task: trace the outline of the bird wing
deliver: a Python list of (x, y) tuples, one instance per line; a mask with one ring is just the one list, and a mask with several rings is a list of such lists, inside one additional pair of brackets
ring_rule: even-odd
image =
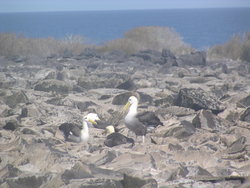
[(105, 121), (97, 121), (97, 124), (92, 125), (96, 128), (100, 129), (104, 129), (108, 126), (111, 125), (111, 124)]
[(108, 134), (107, 138), (104, 143), (106, 146), (111, 147), (118, 145), (129, 143), (132, 143), (132, 147), (134, 144), (134, 140), (131, 138), (129, 138), (119, 133), (113, 133), (109, 135)]
[(147, 112), (142, 112), (137, 114), (136, 117), (141, 123), (147, 127), (157, 127), (159, 125), (163, 125), (163, 124), (160, 120), (156, 115), (154, 112), (153, 112), (145, 111)]
[(64, 134), (64, 135), (66, 138), (70, 136), (71, 135), (73, 135), (79, 137), (80, 135), (80, 129), (78, 125), (77, 124), (69, 123), (64, 123), (59, 126), (59, 130), (61, 130)]

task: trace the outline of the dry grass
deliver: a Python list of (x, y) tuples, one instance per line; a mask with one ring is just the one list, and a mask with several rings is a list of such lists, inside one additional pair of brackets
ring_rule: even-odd
[(63, 54), (66, 50), (71, 52), (73, 54), (78, 54), (82, 52), (87, 46), (84, 42), (84, 41), (83, 37), (79, 36), (68, 36), (61, 40), (57, 40), (53, 38), (31, 38), (25, 37), (21, 35), (17, 35), (10, 33), (1, 33), (0, 36), (0, 55), (8, 57), (15, 56), (49, 56), (53, 54), (59, 54), (59, 55)]
[(226, 43), (221, 45), (217, 45), (213, 47), (208, 50), (208, 57), (212, 59), (215, 58), (227, 58), (235, 60), (241, 60), (250, 62), (250, 32), (248, 32), (243, 35), (237, 35), (233, 37), (232, 38), (231, 40)]
[(103, 51), (121, 50), (124, 51), (129, 54), (137, 52), (141, 50), (151, 49), (155, 50), (160, 51), (165, 48), (169, 49), (174, 53), (178, 55), (191, 52), (193, 50), (189, 45), (185, 44), (179, 34), (172, 29), (171, 28), (155, 26), (144, 26), (142, 27), (138, 27), (131, 30), (126, 33), (125, 34), (124, 38), (113, 40), (108, 42), (101, 47), (99, 48)]

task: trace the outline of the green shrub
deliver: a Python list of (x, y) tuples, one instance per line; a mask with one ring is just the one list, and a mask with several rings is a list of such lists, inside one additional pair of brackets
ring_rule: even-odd
[(185, 44), (179, 34), (172, 29), (171, 28), (155, 26), (145, 26), (141, 27), (138, 27), (126, 32), (124, 38), (112, 40), (113, 41), (109, 41), (102, 46), (101, 45), (100, 50), (105, 51), (120, 50), (124, 51), (129, 54), (137, 52), (141, 50), (151, 49), (155, 50), (160, 51), (164, 48), (166, 48), (170, 49), (173, 53), (178, 54), (176, 55), (181, 54), (188, 53), (192, 51), (192, 49), (189, 45)]
[(250, 32), (248, 32), (241, 36), (242, 35), (236, 35), (232, 37), (230, 41), (226, 42), (226, 43), (221, 45), (217, 45), (212, 47), (208, 50), (208, 57), (211, 58), (227, 58), (235, 60), (241, 60), (250, 62)]

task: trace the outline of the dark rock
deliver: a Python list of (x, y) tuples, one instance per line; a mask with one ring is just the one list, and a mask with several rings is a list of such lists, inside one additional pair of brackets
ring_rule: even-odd
[(227, 65), (226, 64), (222, 64), (221, 67), (221, 69), (222, 73), (227, 74), (231, 73), (230, 72), (230, 71)]
[(87, 49), (83, 49), (85, 50), (77, 56), (76, 57), (75, 59), (80, 60), (84, 59), (97, 58), (101, 58), (100, 54), (98, 53), (96, 49), (92, 48), (85, 48)]
[(62, 81), (58, 80), (44, 80), (39, 82), (35, 85), (34, 89), (38, 91), (53, 92), (59, 93), (62, 94), (66, 94), (70, 92), (68, 91), (72, 91), (73, 87), (66, 83)]
[(15, 130), (20, 126), (18, 122), (15, 120), (11, 120), (7, 122), (5, 126), (3, 126), (3, 129), (8, 130), (14, 131)]
[(138, 51), (140, 52), (131, 55), (132, 57), (136, 57), (141, 58), (145, 61), (144, 62), (156, 64), (163, 64), (165, 63), (160, 52), (153, 50), (145, 50), (141, 51)]
[(74, 85), (73, 87), (73, 91), (81, 93), (82, 92), (84, 92), (84, 88), (81, 87), (77, 85)]
[(28, 110), (25, 106), (25, 108), (22, 108), (20, 118), (23, 118), (28, 116)]
[(164, 106), (164, 107), (168, 106), (172, 106), (174, 104), (175, 98), (173, 95), (169, 95), (163, 98), (154, 100), (155, 105), (158, 106)]
[(57, 72), (56, 77), (55, 79), (63, 81), (64, 80), (66, 80), (67, 76), (65, 73), (66, 72)]
[(190, 54), (181, 55), (177, 60), (178, 66), (205, 66), (206, 64), (206, 52), (202, 51), (197, 51), (199, 52), (193, 52)]
[[(195, 111), (193, 109), (177, 106), (169, 106), (169, 107), (162, 109), (162, 112), (166, 113), (164, 114), (169, 114), (179, 117), (187, 116), (190, 115), (195, 114)], [(160, 109), (159, 112), (160, 113), (161, 113)]]
[(108, 72), (106, 73), (96, 75), (92, 75), (88, 77), (80, 77), (78, 80), (78, 85), (83, 88), (86, 89), (107, 88), (115, 88), (119, 86), (121, 84), (129, 80), (129, 76), (126, 74), (114, 73), (113, 71), (112, 73)]
[(136, 89), (136, 87), (133, 81), (132, 80), (129, 80), (125, 81), (126, 82), (120, 84), (120, 85), (117, 86), (118, 89), (122, 89), (131, 91)]
[(121, 63), (125, 61), (127, 56), (126, 52), (119, 50), (113, 50), (109, 52), (105, 52), (104, 54), (104, 58), (111, 61), (118, 63)]
[(238, 101), (237, 104), (238, 107), (249, 107), (250, 105), (250, 95), (247, 96)]
[(189, 167), (184, 167), (187, 169), (188, 173), (185, 177), (197, 177), (195, 178), (200, 177), (212, 177), (211, 173), (210, 173), (206, 170), (202, 168), (199, 166), (187, 166)]
[(111, 169), (100, 168), (97, 166), (93, 164), (91, 164), (89, 165), (89, 169), (90, 169), (92, 174), (96, 177), (108, 178), (108, 179), (112, 178), (113, 180), (113, 178), (122, 179), (122, 177), (123, 177), (121, 173), (116, 171), (110, 170)]
[(42, 80), (46, 80), (55, 79), (56, 77), (56, 72), (55, 70), (50, 68), (45, 68), (47, 69), (42, 69), (36, 72), (35, 76), (35, 80), (39, 80), (38, 81)]
[(246, 138), (245, 137), (241, 137), (235, 141), (228, 147), (227, 152), (229, 154), (233, 154), (241, 152), (245, 150), (246, 144), (245, 146), (246, 142)]
[(11, 108), (15, 108), (18, 104), (23, 103), (28, 103), (29, 101), (29, 100), (24, 91), (13, 91), (13, 94), (9, 96), (4, 97), (4, 102)]
[(225, 120), (215, 115), (210, 111), (206, 110), (201, 110), (194, 118), (192, 122), (196, 129), (197, 128), (201, 128), (210, 130), (214, 130), (219, 131), (223, 133), (226, 133), (231, 124)]
[(63, 51), (62, 58), (72, 58), (73, 57), (73, 53), (72, 50), (67, 49)]
[(63, 100), (64, 98), (60, 96), (61, 97), (57, 97), (49, 98), (46, 102), (46, 103), (51, 104), (58, 106), (61, 105), (59, 106), (63, 105)]
[[(127, 102), (129, 97), (133, 95), (135, 95), (135, 93), (131, 92), (127, 92), (125, 93), (119, 94), (114, 97), (112, 101), (112, 104), (115, 105), (125, 105)], [(137, 94), (136, 96), (138, 96)]]
[(139, 103), (147, 103), (151, 104), (153, 100), (153, 98), (151, 96), (141, 92), (124, 92), (126, 93), (122, 93), (115, 96), (112, 101), (112, 104), (117, 105), (125, 105), (127, 102), (129, 97), (131, 96), (135, 96), (139, 99)]
[(238, 73), (239, 75), (244, 77), (250, 73), (250, 64), (240, 64), (237, 68)]
[(163, 58), (163, 64), (168, 64), (172, 66), (178, 66), (176, 57), (175, 56), (169, 49), (163, 49), (162, 52), (162, 54), (161, 54)]
[(4, 168), (0, 170), (1, 178), (3, 180), (0, 180), (0, 184), (7, 178), (16, 177), (18, 176), (23, 172), (21, 171), (17, 168), (15, 167), (11, 164), (7, 164)]
[(224, 109), (219, 101), (213, 96), (206, 92), (200, 88), (196, 89), (190, 88), (184, 88), (179, 91), (179, 92), (175, 102), (175, 105), (189, 108), (196, 110), (206, 109), (211, 110), (214, 114), (218, 114), (218, 113), (223, 111)]
[(97, 100), (104, 100), (108, 99), (112, 97), (112, 95), (103, 95)]
[(169, 129), (164, 135), (164, 137), (168, 137), (171, 136), (175, 137), (179, 139), (184, 139), (194, 134), (195, 132), (195, 128), (192, 123), (189, 122), (185, 120), (183, 121), (181, 121), (180, 125), (174, 126)]
[(76, 163), (70, 170), (64, 170), (66, 171), (62, 174), (62, 178), (67, 185), (71, 179), (77, 179), (90, 178), (94, 177), (91, 173), (91, 172), (88, 166), (84, 164), (80, 163)]
[(34, 175), (32, 176), (28, 176), (12, 178), (7, 178), (6, 181), (10, 188), (38, 188), (42, 185), (50, 180), (51, 176), (52, 175)]
[(0, 79), (0, 88), (3, 88), (8, 89), (15, 86), (17, 82), (17, 80), (10, 75), (6, 75), (6, 74), (2, 76), (1, 74)]
[(41, 114), (40, 110), (39, 112), (39, 107), (35, 104), (30, 104), (26, 105), (26, 106), (22, 108), (20, 118), (31, 117), (39, 117)]
[(250, 107), (246, 108), (242, 114), (240, 116), (240, 120), (243, 121), (250, 122)]
[(112, 179), (96, 178), (90, 178), (86, 179), (82, 179), (78, 182), (71, 182), (70, 187), (89, 188), (123, 188), (122, 184), (121, 183), (119, 180)]
[(24, 127), (26, 128), (24, 128), (20, 131), (24, 134), (37, 135), (39, 135), (36, 131), (30, 128)]
[(17, 56), (13, 56), (9, 59), (16, 63), (19, 63), (27, 61), (27, 58), (23, 56), (15, 55)]
[(95, 163), (95, 164), (99, 166), (102, 165), (103, 165), (110, 162), (118, 156), (113, 152), (115, 151), (108, 151), (106, 155)]
[(96, 106), (96, 104), (94, 102), (90, 101), (84, 101), (86, 102), (79, 101), (75, 101), (75, 103), (78, 109), (80, 109), (82, 111), (86, 111), (88, 107), (92, 106)]
[(140, 188), (146, 185), (147, 185), (151, 184), (150, 185), (151, 188), (157, 188), (157, 181), (154, 179), (144, 179), (137, 177), (135, 177), (125, 174), (123, 180), (121, 181), (124, 188)]
[(175, 144), (175, 145), (170, 143), (168, 146), (169, 150), (172, 151), (183, 151), (184, 149), (181, 145), (177, 144)]

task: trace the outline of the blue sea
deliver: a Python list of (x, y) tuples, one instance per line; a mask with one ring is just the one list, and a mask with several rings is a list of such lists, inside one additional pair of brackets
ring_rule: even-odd
[(81, 35), (88, 39), (89, 43), (101, 44), (107, 41), (123, 37), (125, 32), (139, 26), (164, 26), (172, 28), (179, 33), (185, 42), (189, 44), (194, 48), (201, 49), (226, 42), (234, 35), (250, 31), (250, 8), (227, 8), (223, 9), (219, 8), (217, 9), (179, 9), (157, 10), (131, 10), (109, 11), (92, 11), (70, 12), (40, 12), (18, 13), (0, 13), (0, 32), (8, 32), (21, 34), (27, 37), (40, 38), (46, 37), (63, 38), (69, 35)]

